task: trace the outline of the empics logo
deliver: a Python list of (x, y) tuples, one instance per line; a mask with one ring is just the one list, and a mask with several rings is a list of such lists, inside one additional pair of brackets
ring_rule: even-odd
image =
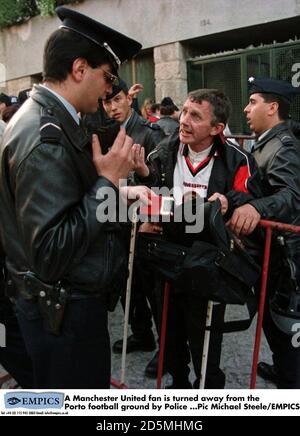
[(9, 398), (7, 401), (9, 405), (15, 405), (21, 402), (21, 400), (15, 397), (11, 397), (13, 398)]
[(15, 408), (38, 409), (43, 409), (62, 408), (64, 403), (64, 394), (55, 392), (38, 393), (28, 392), (12, 392), (4, 394), (5, 406), (7, 408)]

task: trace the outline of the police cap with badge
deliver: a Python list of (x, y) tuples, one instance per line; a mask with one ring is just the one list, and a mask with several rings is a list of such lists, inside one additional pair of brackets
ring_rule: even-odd
[(119, 80), (117, 84), (113, 84), (112, 87), (112, 91), (110, 94), (106, 94), (106, 96), (104, 100), (106, 101), (110, 100), (122, 91), (127, 95), (128, 93), (128, 87), (124, 80), (123, 81), (120, 77)]
[(88, 39), (104, 49), (108, 54), (112, 64), (115, 74), (122, 63), (136, 55), (142, 47), (140, 43), (110, 28), (105, 25), (90, 18), (76, 11), (61, 6), (61, 7), (56, 8), (56, 12), (62, 23), (60, 28), (68, 29)]
[(295, 97), (299, 94), (298, 89), (292, 86), (289, 82), (272, 78), (258, 78), (250, 77), (248, 80), (248, 93), (250, 97), (253, 93), (268, 94), (274, 94), (285, 98), (290, 104)]
[[(111, 62), (114, 74), (117, 74), (118, 69), (121, 64), (135, 56), (140, 50), (142, 46), (140, 43), (112, 29), (101, 23), (94, 20), (89, 17), (71, 9), (61, 6), (56, 8), (56, 12), (62, 23), (60, 26), (61, 29), (66, 29), (80, 35), (96, 44), (100, 49), (105, 51)], [(60, 136), (60, 128), (56, 124), (57, 122), (51, 110), (46, 110), (41, 119), (41, 125), (40, 130), (42, 140), (56, 142)]]

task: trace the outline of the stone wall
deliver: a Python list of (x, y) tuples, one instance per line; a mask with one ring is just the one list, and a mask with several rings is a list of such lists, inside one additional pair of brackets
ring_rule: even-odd
[(13, 80), (8, 81), (5, 88), (3, 88), (3, 92), (7, 93), (9, 95), (18, 95), (19, 91), (30, 88), (34, 85), (32, 84), (38, 83), (38, 81), (36, 77), (29, 76), (25, 77), (24, 77)]
[(175, 42), (176, 43), (167, 44), (154, 48), (155, 77), (156, 101), (160, 102), (164, 97), (169, 96), (173, 99), (176, 104), (181, 106), (184, 102), (187, 94), (187, 76), (186, 61), (187, 53), (181, 43)]

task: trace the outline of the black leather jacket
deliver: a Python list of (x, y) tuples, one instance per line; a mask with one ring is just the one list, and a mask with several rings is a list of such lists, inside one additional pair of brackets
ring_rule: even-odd
[(82, 128), (77, 124), (61, 102), (44, 87), (35, 86), (31, 97), (12, 119), (6, 131), (1, 148), (0, 198), (1, 218), (0, 227), (3, 244), (7, 257), (7, 265), (18, 287), (18, 277), (23, 271), (31, 270), (42, 280), (46, 282), (62, 281), (64, 285), (80, 291), (95, 292), (112, 286), (124, 266), (124, 250), (119, 223), (101, 223), (97, 221), (96, 212), (101, 201), (96, 198), (98, 188), (108, 187), (118, 192), (114, 185), (106, 178), (98, 176), (92, 161), (91, 146)]
[[(258, 165), (263, 191), (263, 197), (250, 202), (258, 211), (264, 219), (268, 219), (296, 225), (300, 225), (300, 147), (299, 143), (285, 123), (280, 123), (269, 131), (254, 147), (253, 154)], [(291, 254), (298, 264), (300, 260), (300, 238), (299, 234), (294, 234), (286, 233), (285, 237)]]
[(127, 134), (133, 139), (134, 143), (139, 144), (145, 148), (145, 156), (147, 156), (158, 144), (164, 137), (164, 133), (156, 123), (151, 123), (140, 116), (137, 112), (133, 110), (132, 114), (127, 123), (125, 128)]
[(297, 225), (300, 225), (300, 146), (297, 140), (283, 122), (270, 130), (261, 140), (256, 143), (252, 153), (258, 165), (263, 191), (263, 198), (253, 200), (251, 203), (258, 211), (264, 219), (268, 219), (275, 220)]
[(156, 124), (163, 130), (165, 135), (168, 136), (172, 135), (175, 132), (179, 125), (179, 122), (171, 117), (172, 116), (161, 116), (161, 117), (157, 122)]

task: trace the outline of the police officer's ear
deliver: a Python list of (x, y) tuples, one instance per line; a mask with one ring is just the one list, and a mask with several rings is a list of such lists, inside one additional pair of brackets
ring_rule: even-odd
[(77, 82), (81, 82), (88, 68), (88, 64), (86, 59), (82, 58), (78, 58), (73, 61), (72, 69), (71, 74), (73, 79)]
[(275, 101), (273, 102), (268, 103), (269, 105), (269, 114), (272, 116), (278, 112), (279, 107), (279, 103)]
[(225, 129), (225, 124), (223, 123), (217, 123), (216, 125), (212, 126), (211, 133), (212, 137), (213, 136), (219, 135), (222, 131), (223, 133), (224, 127)]

